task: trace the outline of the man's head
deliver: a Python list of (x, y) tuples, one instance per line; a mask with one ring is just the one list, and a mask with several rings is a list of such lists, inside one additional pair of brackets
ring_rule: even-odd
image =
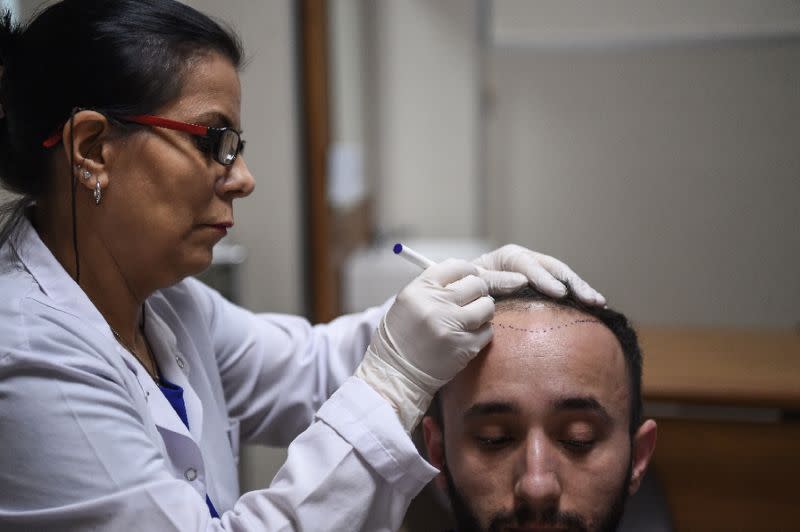
[(656, 427), (652, 419), (641, 423), (641, 355), (636, 336), (625, 317), (609, 309), (585, 308), (571, 300), (555, 301), (528, 289), (498, 301), (493, 326), (495, 339), (463, 371), (439, 392), (430, 416), (422, 422), (429, 460), (443, 471), (436, 482), (449, 493), (460, 532), (487, 530), (616, 530), (626, 498), (637, 490), (655, 447)]

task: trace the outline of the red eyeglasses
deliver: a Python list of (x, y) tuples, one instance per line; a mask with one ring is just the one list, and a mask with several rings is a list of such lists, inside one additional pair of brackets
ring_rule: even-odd
[[(200, 150), (210, 154), (216, 161), (223, 165), (228, 166), (232, 165), (238, 156), (244, 151), (245, 142), (237, 130), (227, 127), (219, 128), (187, 123), (151, 115), (135, 115), (115, 118), (120, 121), (185, 132), (195, 137), (197, 145)], [(61, 127), (60, 129), (43, 142), (44, 148), (50, 148), (58, 144), (62, 139)]]

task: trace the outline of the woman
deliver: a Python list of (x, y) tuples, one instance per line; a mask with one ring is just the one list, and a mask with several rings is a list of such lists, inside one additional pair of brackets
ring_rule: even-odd
[[(603, 299), (557, 260), (510, 245), (471, 263), (451, 260), (429, 268), (386, 306), (314, 327), (299, 317), (251, 314), (189, 277), (210, 265), (212, 249), (233, 223), (232, 200), (249, 195), (255, 185), (241, 154), (239, 69), (242, 51), (236, 38), (199, 12), (171, 0), (67, 0), (47, 8), (22, 31), (6, 16), (0, 30), (0, 55), (4, 70), (0, 84), (0, 175), (6, 187), (22, 195), (0, 238), (0, 529), (71, 530), (385, 530), (398, 528), (409, 501), (437, 472), (417, 454), (408, 436), (435, 392), (490, 340), (493, 302), (487, 293), (513, 289), (530, 281), (549, 293), (566, 293), (557, 276), (585, 300), (601, 304)], [(239, 496), (236, 467), (239, 437), (248, 442), (290, 446), (287, 460), (270, 487)]]

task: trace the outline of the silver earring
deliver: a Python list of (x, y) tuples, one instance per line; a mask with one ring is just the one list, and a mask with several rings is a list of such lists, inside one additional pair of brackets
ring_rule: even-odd
[(91, 172), (87, 169), (82, 169), (82, 165), (80, 164), (76, 164), (75, 169), (79, 176), (85, 180), (87, 180), (92, 176)]
[(102, 193), (101, 186), (98, 179), (96, 182), (94, 192), (94, 196), (95, 204), (98, 205), (100, 204), (102, 197)]

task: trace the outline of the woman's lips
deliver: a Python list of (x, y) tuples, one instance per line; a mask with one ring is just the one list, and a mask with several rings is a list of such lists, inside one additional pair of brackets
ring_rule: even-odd
[(223, 236), (227, 234), (227, 232), (228, 228), (232, 227), (234, 223), (230, 223), (226, 222), (227, 223), (211, 224), (207, 224), (207, 227), (210, 227), (220, 232)]

